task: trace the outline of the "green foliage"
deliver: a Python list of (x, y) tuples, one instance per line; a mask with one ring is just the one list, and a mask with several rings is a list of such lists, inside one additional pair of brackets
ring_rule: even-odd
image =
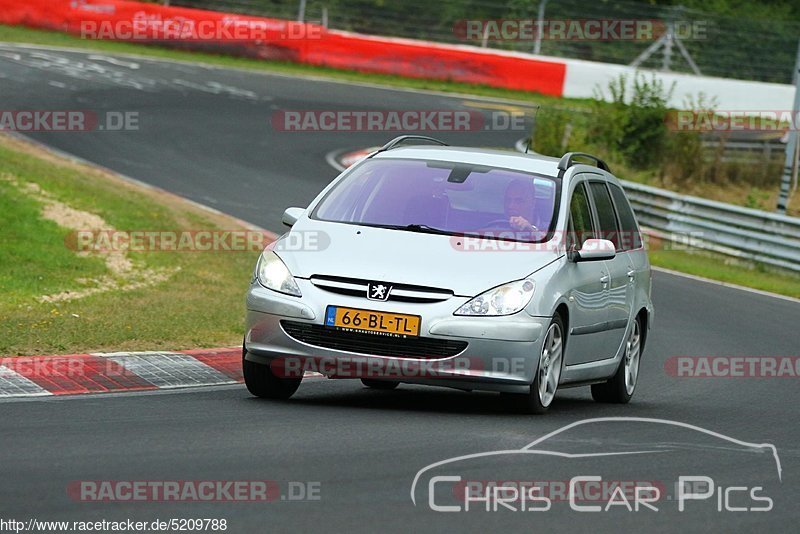
[(593, 105), (593, 111), (589, 127), (589, 137), (616, 159), (620, 159), (635, 170), (648, 168), (662, 161), (667, 137), (665, 118), (668, 110), (667, 103), (671, 97), (673, 86), (666, 90), (662, 81), (653, 76), (649, 80), (643, 75), (635, 76), (629, 88), (626, 76), (622, 75), (609, 83), (610, 105), (604, 102), (605, 96), (600, 88), (595, 90), (596, 100)]
[[(725, 148), (725, 138), (714, 138), (718, 143), (709, 147), (704, 146), (701, 134), (694, 131), (674, 131), (669, 128), (666, 118), (671, 111), (667, 106), (673, 88), (667, 90), (659, 81), (640, 75), (630, 81), (622, 76), (611, 81), (606, 89), (595, 88), (595, 100), (589, 103), (589, 111), (559, 107), (544, 107), (538, 112), (533, 131), (532, 149), (541, 154), (559, 156), (568, 151), (583, 151), (596, 154), (612, 164), (619, 175), (641, 181), (659, 178), (662, 182), (689, 188), (693, 185), (712, 184), (724, 187), (733, 184), (741, 184), (770, 190), (776, 187), (783, 160), (777, 157), (740, 157)], [(684, 101), (683, 109), (713, 112), (718, 103), (702, 94)], [(748, 205), (762, 207), (769, 203), (768, 199), (753, 197), (744, 201)]]
[(677, 132), (671, 134), (667, 137), (665, 158), (663, 163), (662, 174), (671, 178), (672, 181), (678, 184), (695, 182), (703, 180), (707, 172), (706, 151), (703, 147), (700, 135), (696, 132)]
[(532, 135), (532, 150), (538, 153), (558, 157), (570, 150), (578, 150), (585, 144), (584, 135), (586, 129), (585, 122), (585, 114), (555, 107), (546, 108), (540, 108), (536, 115), (534, 129)]

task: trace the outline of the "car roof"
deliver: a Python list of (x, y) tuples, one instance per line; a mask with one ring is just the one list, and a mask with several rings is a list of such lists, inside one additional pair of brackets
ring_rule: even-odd
[(425, 145), (406, 146), (376, 153), (373, 157), (377, 159), (418, 159), (439, 161), (458, 162), (479, 165), (487, 165), (536, 173), (554, 177), (558, 174), (558, 158), (535, 154), (525, 154), (509, 150), (486, 149), (480, 148)]
[[(376, 152), (372, 157), (376, 159), (413, 159), (456, 162), (478, 165), (486, 165), (534, 173), (554, 178), (558, 176), (559, 172), (558, 166), (560, 159), (536, 153), (523, 153), (515, 151), (483, 148), (429, 145), (413, 145), (394, 148)], [(613, 175), (590, 165), (574, 164), (569, 169), (575, 168), (575, 172), (591, 172), (612, 180), (614, 179)]]

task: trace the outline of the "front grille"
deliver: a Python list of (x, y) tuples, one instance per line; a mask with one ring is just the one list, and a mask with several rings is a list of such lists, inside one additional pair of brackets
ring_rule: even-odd
[(369, 355), (397, 357), (420, 359), (433, 359), (454, 356), (467, 348), (468, 343), (463, 341), (438, 339), (422, 337), (409, 337), (403, 338), (368, 334), (338, 330), (320, 325), (283, 320), (280, 324), (287, 334), (298, 341), (319, 347)]
[[(388, 301), (424, 303), (438, 302), (447, 300), (453, 296), (453, 290), (406, 284), (391, 284), (392, 288)], [(322, 275), (313, 275), (310, 280), (317, 287), (335, 293), (366, 298), (369, 281), (362, 279)]]

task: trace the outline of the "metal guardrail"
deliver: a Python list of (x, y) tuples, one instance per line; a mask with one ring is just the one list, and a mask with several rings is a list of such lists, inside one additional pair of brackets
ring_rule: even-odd
[[(800, 218), (787, 216), (686, 195), (634, 182), (620, 180), (642, 229), (645, 234), (687, 247), (709, 250), (794, 271), (800, 273)], [(516, 142), (514, 149), (519, 152), (526, 152), (527, 137)]]
[(685, 195), (629, 181), (621, 181), (641, 226), (655, 230), (654, 236), (691, 247), (711, 250), (733, 256), (795, 271), (800, 272), (800, 218), (786, 216)]
[(773, 161), (782, 163), (785, 153), (785, 144), (776, 139), (754, 141), (742, 140), (703, 140), (702, 145), (705, 150), (706, 161), (712, 161), (715, 157), (714, 152), (722, 149), (723, 153), (719, 159), (723, 162), (738, 162), (754, 164), (763, 164)]

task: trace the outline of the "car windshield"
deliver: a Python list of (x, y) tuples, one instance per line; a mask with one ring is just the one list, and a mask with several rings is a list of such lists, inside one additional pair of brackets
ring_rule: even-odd
[(515, 170), (454, 162), (381, 158), (364, 161), (325, 196), (312, 213), (312, 218), (327, 221), (382, 227), (411, 231), (457, 235), (476, 235), (488, 238), (533, 242), (545, 241), (553, 230), (560, 184), (556, 179)]

